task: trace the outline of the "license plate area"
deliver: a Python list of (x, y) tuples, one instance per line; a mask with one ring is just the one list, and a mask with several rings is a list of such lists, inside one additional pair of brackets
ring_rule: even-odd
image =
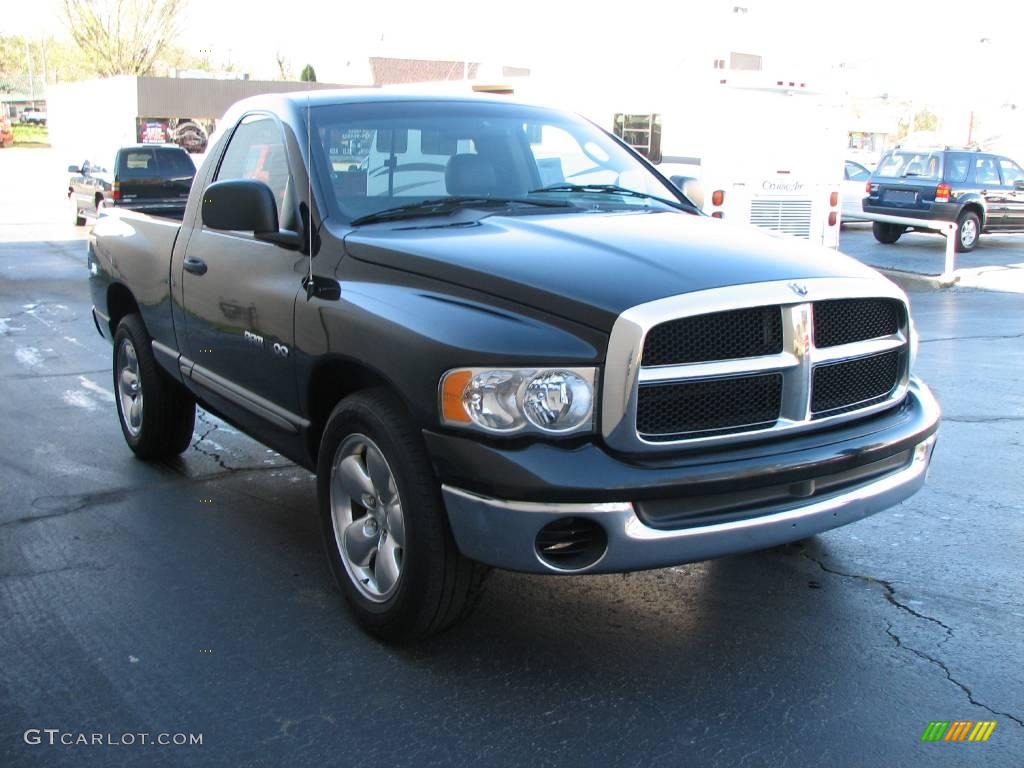
[(887, 203), (910, 204), (916, 204), (917, 200), (917, 192), (908, 190), (884, 190), (882, 200)]

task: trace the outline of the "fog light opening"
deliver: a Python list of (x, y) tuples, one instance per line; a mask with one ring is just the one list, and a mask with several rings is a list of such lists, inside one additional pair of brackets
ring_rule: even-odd
[(582, 570), (594, 564), (604, 556), (608, 543), (606, 531), (600, 524), (588, 518), (576, 517), (566, 517), (553, 521), (542, 528), (538, 533), (535, 540), (535, 548), (538, 558), (546, 565), (560, 571), (575, 571)]

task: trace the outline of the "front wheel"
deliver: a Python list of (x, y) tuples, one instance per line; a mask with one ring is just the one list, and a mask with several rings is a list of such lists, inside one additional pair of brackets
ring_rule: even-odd
[(958, 252), (968, 252), (973, 250), (977, 246), (981, 228), (979, 216), (972, 211), (964, 211), (961, 215), (958, 220), (955, 245)]
[(134, 313), (123, 318), (118, 325), (114, 340), (113, 379), (117, 409), (124, 438), (134, 453), (141, 459), (154, 460), (170, 458), (181, 453), (189, 446), (194, 429), (195, 401), (181, 385), (171, 379), (158, 365), (152, 352), (150, 339), (140, 317)]
[(898, 241), (901, 236), (906, 230), (906, 226), (897, 225), (881, 222), (874, 222), (872, 229), (875, 239), (879, 242), (885, 244), (892, 244)]
[(445, 629), (469, 613), (478, 600), (487, 568), (460, 555), (449, 528), (439, 488), (418, 433), (398, 399), (378, 389), (345, 398), (332, 412), (321, 440), (317, 472), (319, 509), (327, 556), (333, 574), (356, 619), (369, 632), (386, 640), (399, 641), (421, 638)]

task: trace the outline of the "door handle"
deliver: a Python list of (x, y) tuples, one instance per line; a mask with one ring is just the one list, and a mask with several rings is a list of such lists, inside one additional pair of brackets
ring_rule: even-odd
[(184, 260), (183, 265), (184, 269), (189, 272), (198, 275), (202, 275), (206, 273), (208, 268), (206, 263), (201, 259), (194, 257), (189, 257)]

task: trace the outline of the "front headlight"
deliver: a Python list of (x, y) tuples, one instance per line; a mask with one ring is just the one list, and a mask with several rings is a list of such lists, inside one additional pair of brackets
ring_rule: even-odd
[(500, 369), (463, 368), (449, 371), (442, 377), (440, 388), (441, 422), (448, 426), (473, 428), (494, 434), (535, 433), (553, 435), (574, 434), (593, 430), (595, 368)]

